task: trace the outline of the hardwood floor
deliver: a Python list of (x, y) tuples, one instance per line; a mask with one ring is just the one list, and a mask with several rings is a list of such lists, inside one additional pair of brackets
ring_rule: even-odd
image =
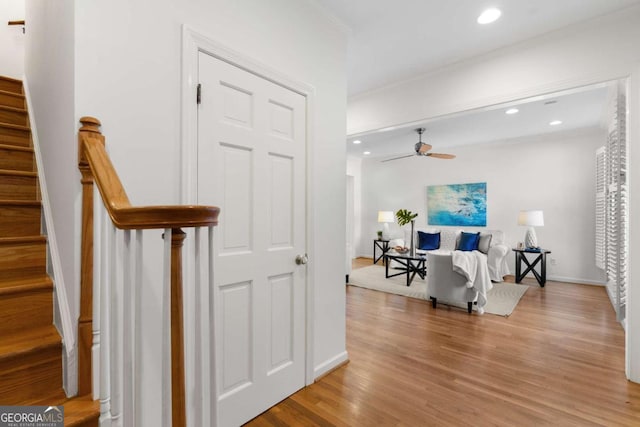
[[(432, 309), (430, 302), (347, 286), (347, 346), (350, 362), (272, 408), (247, 424), (251, 426), (543, 426), (640, 426), (640, 385), (628, 382), (624, 374), (624, 331), (618, 323), (605, 291), (602, 287), (548, 281), (545, 288), (539, 288), (534, 279), (524, 280), (530, 287), (510, 317), (469, 315), (465, 310), (443, 306)], [(354, 262), (354, 268), (370, 265), (371, 259), (359, 259)]]

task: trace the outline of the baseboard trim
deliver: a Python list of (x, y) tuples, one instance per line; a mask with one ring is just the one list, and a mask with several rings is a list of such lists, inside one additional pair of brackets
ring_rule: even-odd
[(349, 362), (347, 350), (341, 353), (317, 366), (314, 369), (314, 382), (325, 376)]
[(554, 281), (570, 283), (579, 284), (598, 286), (606, 286), (606, 283), (594, 280), (581, 278), (577, 278), (562, 276), (553, 276), (549, 275), (546, 280)]
[[(554, 281), (568, 283), (589, 285), (596, 286), (606, 286), (606, 283), (601, 282), (589, 279), (582, 279), (563, 276), (547, 276), (547, 281)], [(508, 279), (508, 281), (515, 281), (515, 275), (511, 274), (505, 276), (505, 279)], [(533, 276), (526, 276), (528, 277), (533, 279)]]

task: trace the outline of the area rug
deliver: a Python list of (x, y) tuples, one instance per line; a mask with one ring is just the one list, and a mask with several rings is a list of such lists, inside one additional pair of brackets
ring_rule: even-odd
[[(402, 275), (387, 279), (385, 277), (385, 269), (381, 266), (375, 265), (352, 270), (349, 276), (349, 285), (420, 299), (427, 299), (427, 282), (416, 276), (409, 287), (406, 286), (406, 276)], [(500, 283), (493, 283), (493, 288), (488, 292), (487, 297), (488, 302), (485, 307), (485, 313), (503, 316), (509, 316), (513, 311), (521, 298), (527, 290), (529, 286), (502, 282)], [(466, 304), (453, 304), (466, 309)]]

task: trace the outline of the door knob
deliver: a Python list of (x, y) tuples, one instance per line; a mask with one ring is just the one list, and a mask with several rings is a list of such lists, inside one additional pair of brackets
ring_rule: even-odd
[(295, 259), (296, 264), (298, 265), (302, 265), (307, 264), (308, 260), (308, 258), (306, 254), (302, 255), (297, 255)]

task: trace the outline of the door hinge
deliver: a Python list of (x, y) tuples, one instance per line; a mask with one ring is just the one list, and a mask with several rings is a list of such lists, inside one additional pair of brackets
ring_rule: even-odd
[(197, 104), (201, 104), (201, 98), (202, 88), (200, 82), (197, 86)]

